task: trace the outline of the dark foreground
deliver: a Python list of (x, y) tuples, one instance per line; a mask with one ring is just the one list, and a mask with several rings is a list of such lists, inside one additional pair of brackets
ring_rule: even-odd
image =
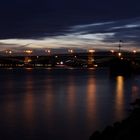
[(132, 140), (136, 139), (140, 139), (140, 130), (139, 132), (140, 128), (140, 99), (138, 99), (132, 104), (133, 108), (133, 109), (129, 117), (121, 122), (115, 122), (113, 126), (109, 126), (100, 133), (99, 131), (94, 132), (92, 136), (91, 135), (90, 140), (126, 140), (130, 139)]

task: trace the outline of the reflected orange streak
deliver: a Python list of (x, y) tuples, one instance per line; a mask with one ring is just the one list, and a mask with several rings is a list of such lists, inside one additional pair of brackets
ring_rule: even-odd
[(12, 94), (13, 90), (12, 92), (13, 88), (13, 83), (14, 81), (9, 79), (6, 85), (7, 87), (7, 89), (9, 93), (8, 94), (10, 95), (7, 96), (10, 101), (5, 101), (4, 110), (6, 114), (7, 120), (9, 122), (11, 122), (11, 120), (14, 124), (16, 120), (15, 118), (16, 108), (14, 101), (14, 95)]
[(45, 101), (46, 99), (45, 104), (47, 112), (47, 114), (48, 114), (52, 113), (50, 111), (52, 110), (53, 102), (53, 93), (52, 80), (51, 79), (47, 79), (46, 82), (46, 88)]
[(54, 106), (54, 100), (55, 102), (54, 95), (53, 91), (54, 93), (53, 89), (52, 80), (48, 78), (47, 80), (46, 78), (46, 93), (44, 99), (45, 106), (44, 107), (46, 113), (46, 117), (48, 124), (47, 125), (51, 126), (52, 128), (55, 122), (53, 121), (49, 121), (53, 118), (55, 118), (53, 110)]
[(89, 121), (90, 124), (91, 122), (91, 118), (92, 120), (94, 116), (96, 118), (97, 117), (96, 114), (97, 116), (96, 107), (96, 102), (97, 104), (96, 97), (96, 83), (95, 78), (90, 78), (88, 79), (87, 90), (87, 101), (86, 99), (87, 105), (87, 118)]
[(76, 112), (75, 111), (76, 106), (75, 108), (76, 102), (76, 89), (74, 83), (74, 77), (70, 77), (68, 81), (69, 81), (68, 86), (67, 93), (68, 91), (68, 97), (67, 95), (68, 99), (67, 97), (68, 111), (69, 115), (68, 115), (71, 120), (70, 122), (72, 123), (74, 117)]
[(32, 126), (33, 125), (34, 115), (34, 105), (33, 90), (33, 79), (30, 77), (29, 76), (26, 80), (26, 90), (24, 98), (24, 104), (23, 108), (24, 106), (23, 112), (24, 110), (24, 116), (23, 117), (25, 118), (26, 122), (27, 125)]
[(122, 118), (123, 114), (124, 104), (124, 80), (123, 76), (118, 76), (116, 80), (117, 80), (116, 91), (116, 114), (117, 118)]

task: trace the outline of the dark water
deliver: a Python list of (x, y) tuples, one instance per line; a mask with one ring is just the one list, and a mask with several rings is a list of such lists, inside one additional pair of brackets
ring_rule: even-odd
[(0, 139), (29, 140), (87, 140), (94, 130), (99, 129), (103, 129), (106, 125), (111, 124), (116, 121), (124, 118), (129, 112), (130, 107), (129, 103), (136, 99), (140, 94), (140, 76), (134, 76), (127, 78), (120, 76), (112, 78), (108, 75), (108, 70), (103, 69), (97, 70), (51, 70), (43, 69), (41, 70), (21, 69), (9, 70), (0, 70)]

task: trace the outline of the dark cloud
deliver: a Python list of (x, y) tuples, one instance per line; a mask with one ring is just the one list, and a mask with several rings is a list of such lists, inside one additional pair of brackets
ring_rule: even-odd
[[(1, 0), (0, 3), (0, 39), (15, 38), (40, 38), (48, 36), (52, 36), (63, 35), (69, 32), (69, 28), (75, 25), (81, 25), (93, 23), (102, 22), (117, 21), (123, 19), (129, 19), (140, 16), (140, 7), (139, 9), (140, 2), (135, 0), (98, 0), (19, 0)], [(103, 25), (102, 28), (100, 26), (100, 32), (105, 32), (104, 27), (107, 27), (111, 25)], [(99, 31), (98, 26), (97, 25), (94, 29), (94, 33), (97, 29)], [(120, 31), (116, 29), (116, 33), (118, 31), (119, 36)], [(117, 23), (113, 26), (118, 26)], [(93, 31), (88, 31), (92, 33)], [(105, 31), (108, 32), (110, 31)]]
[(136, 46), (140, 45), (140, 37), (139, 39), (140, 33), (140, 18), (131, 18), (129, 19), (123, 19), (115, 21), (106, 22), (102, 22), (90, 24), (80, 25), (75, 26), (70, 29), (70, 33), (72, 34), (79, 35), (83, 37), (84, 37), (85, 41), (90, 42), (88, 41), (94, 40), (94, 41), (99, 39), (106, 44), (106, 43), (117, 42), (120, 40), (123, 40), (124, 43), (131, 43), (136, 45), (134, 46)]

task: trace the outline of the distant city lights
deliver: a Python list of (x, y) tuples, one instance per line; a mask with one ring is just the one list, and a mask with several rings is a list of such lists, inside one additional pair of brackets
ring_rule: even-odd
[(114, 50), (110, 50), (111, 54), (112, 53), (116, 52)]
[(27, 64), (31, 62), (33, 60), (31, 58), (27, 57), (25, 57), (24, 63)]
[(133, 50), (134, 55), (137, 51), (135, 50)]
[(12, 54), (12, 51), (10, 50), (6, 50), (5, 53), (8, 54)]
[(121, 57), (122, 55), (121, 51), (120, 53), (119, 51), (118, 56)]
[(69, 54), (70, 53), (73, 53), (75, 51), (72, 49), (68, 49)]
[(62, 61), (59, 63), (62, 65), (65, 63)]
[(88, 52), (90, 53), (94, 53), (96, 51), (93, 49), (89, 49)]
[(24, 52), (28, 54), (32, 54), (34, 52), (31, 50), (25, 50)]
[(49, 54), (51, 53), (51, 50), (50, 49), (46, 49), (45, 52)]

